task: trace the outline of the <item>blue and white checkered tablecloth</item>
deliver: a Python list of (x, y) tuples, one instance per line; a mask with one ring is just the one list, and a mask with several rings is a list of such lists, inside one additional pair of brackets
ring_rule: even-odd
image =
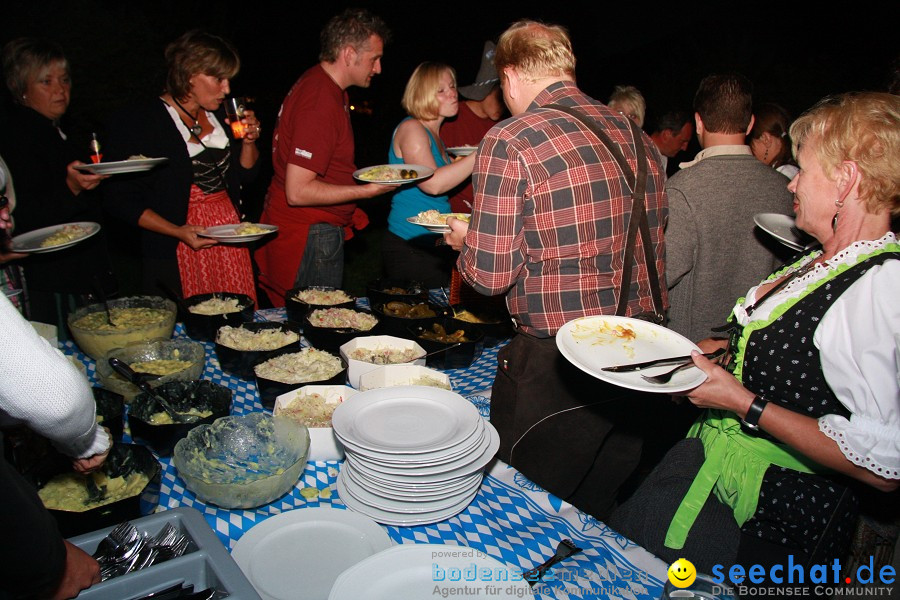
[[(614, 598), (646, 600), (660, 598), (667, 565), (642, 548), (608, 528), (602, 523), (543, 490), (512, 467), (497, 461), (487, 472), (480, 490), (471, 505), (454, 517), (434, 524), (408, 527), (384, 526), (394, 543), (429, 543), (467, 546), (501, 560), (513, 573), (531, 569), (553, 555), (560, 540), (568, 538), (585, 551), (564, 561), (533, 588), (536, 598)], [(310, 462), (297, 485), (288, 494), (269, 504), (252, 510), (228, 510), (202, 502), (186, 487), (169, 458), (160, 458), (163, 469), (158, 511), (189, 505), (200, 511), (229, 551), (245, 531), (272, 515), (309, 506), (344, 507), (337, 494), (336, 484), (341, 462)], [(494, 376), (498, 346), (484, 351), (481, 357), (467, 369), (447, 370), (455, 390), (477, 405), (482, 416), (489, 417), (489, 392)], [(233, 390), (233, 415), (262, 410), (255, 383), (222, 372), (212, 343), (203, 343), (207, 353), (207, 362), (203, 377)], [(71, 341), (62, 344), (63, 351), (80, 359), (85, 365), (92, 381), (97, 382), (94, 362), (79, 352)], [(257, 314), (257, 320), (284, 320), (284, 309), (268, 309)], [(303, 488), (317, 488), (319, 496), (309, 500), (300, 493)], [(175, 337), (186, 337), (181, 324), (176, 327)]]

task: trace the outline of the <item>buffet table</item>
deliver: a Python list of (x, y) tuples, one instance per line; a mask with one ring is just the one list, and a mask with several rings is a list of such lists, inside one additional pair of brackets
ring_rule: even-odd
[[(569, 538), (584, 551), (564, 561), (531, 590), (537, 598), (604, 598), (655, 599), (660, 597), (667, 567), (663, 562), (597, 520), (538, 487), (515, 469), (499, 461), (489, 466), (477, 496), (463, 512), (449, 519), (429, 525), (406, 527), (384, 526), (394, 544), (423, 543), (467, 546), (503, 562), (515, 573), (531, 569), (553, 555), (560, 540)], [(314, 506), (345, 508), (337, 494), (336, 481), (342, 463), (334, 461), (308, 463), (300, 481), (288, 494), (267, 505), (251, 510), (227, 510), (200, 501), (186, 488), (170, 458), (161, 458), (162, 477), (158, 511), (187, 505), (200, 511), (226, 547), (231, 550), (242, 534), (267, 517), (291, 510)], [(474, 403), (484, 417), (490, 418), (490, 390), (494, 375), (498, 347), (484, 350), (479, 359), (466, 369), (447, 370), (454, 390)], [(203, 377), (231, 389), (233, 393), (233, 415), (263, 410), (254, 383), (222, 372), (212, 343), (205, 343), (207, 361)], [(95, 364), (71, 342), (65, 342), (61, 350), (82, 360), (92, 381), (96, 384)], [(282, 321), (285, 317), (284, 309), (270, 309), (257, 312), (256, 320)], [(308, 498), (300, 493), (303, 488), (317, 488), (319, 497)], [(183, 326), (178, 323), (174, 337), (185, 337)]]

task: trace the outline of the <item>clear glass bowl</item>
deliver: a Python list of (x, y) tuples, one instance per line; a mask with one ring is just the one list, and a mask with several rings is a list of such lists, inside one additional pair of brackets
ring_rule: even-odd
[(105, 313), (105, 306), (101, 303), (83, 307), (68, 315), (68, 325), (74, 339), (81, 350), (95, 360), (102, 360), (110, 350), (124, 347), (134, 343), (158, 338), (170, 339), (174, 330), (176, 317), (176, 306), (172, 301), (152, 296), (138, 296), (109, 300), (110, 309), (160, 309), (166, 314), (162, 319), (143, 325), (128, 325), (118, 322), (114, 328), (93, 328), (85, 326), (80, 320), (94, 313)]
[(157, 339), (144, 342), (138, 342), (122, 348), (113, 349), (102, 359), (97, 361), (97, 374), (103, 387), (122, 395), (127, 403), (131, 403), (136, 395), (140, 392), (139, 388), (116, 373), (109, 365), (108, 359), (114, 357), (128, 364), (158, 360), (178, 360), (190, 363), (185, 369), (170, 374), (147, 379), (152, 388), (173, 381), (189, 381), (199, 379), (204, 369), (206, 356), (204, 347), (199, 343), (184, 339), (172, 340)]
[(288, 419), (274, 417), (264, 413), (253, 413), (246, 415), (219, 418), (211, 425), (201, 425), (191, 430), (186, 437), (176, 444), (173, 461), (186, 485), (201, 500), (226, 508), (254, 508), (268, 503), (287, 493), (297, 482), (306, 464), (309, 452), (310, 438), (307, 427)]

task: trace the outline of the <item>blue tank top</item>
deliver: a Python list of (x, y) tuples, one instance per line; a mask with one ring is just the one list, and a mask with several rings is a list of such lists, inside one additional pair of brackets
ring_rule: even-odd
[[(434, 238), (439, 236), (430, 233), (423, 227), (409, 223), (406, 219), (426, 210), (435, 209), (442, 213), (450, 213), (449, 195), (431, 195), (424, 192), (413, 184), (408, 184), (394, 194), (388, 219), (389, 231), (405, 240), (426, 236)], [(430, 132), (426, 129), (429, 139), (430, 149), (436, 165), (440, 167), (450, 164), (443, 154), (439, 145)], [(395, 154), (393, 146), (393, 138), (396, 134), (396, 128), (391, 141), (388, 155), (390, 164), (401, 164), (405, 162)], [(404, 121), (412, 118), (408, 117)]]

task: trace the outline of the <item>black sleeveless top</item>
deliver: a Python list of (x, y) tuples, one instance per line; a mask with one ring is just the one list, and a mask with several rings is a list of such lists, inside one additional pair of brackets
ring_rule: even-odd
[(210, 194), (221, 191), (226, 190), (226, 175), (231, 165), (229, 147), (220, 149), (216, 148), (204, 147), (203, 151), (191, 158), (193, 173), (193, 183), (205, 193)]

